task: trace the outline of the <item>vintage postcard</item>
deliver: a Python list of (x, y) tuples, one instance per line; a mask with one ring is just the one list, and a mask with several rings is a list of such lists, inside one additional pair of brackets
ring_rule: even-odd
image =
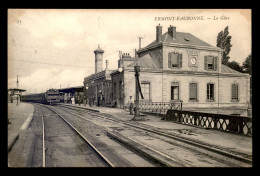
[(8, 167), (14, 167), (252, 167), (252, 28), (252, 9), (8, 9), (8, 155)]

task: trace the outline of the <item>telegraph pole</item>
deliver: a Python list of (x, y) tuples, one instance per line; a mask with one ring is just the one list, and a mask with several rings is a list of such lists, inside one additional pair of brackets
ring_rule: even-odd
[(147, 37), (147, 36), (144, 35), (144, 36), (137, 37), (139, 38), (139, 49), (141, 49), (141, 39), (143, 39)]
[(122, 58), (122, 51), (119, 51), (119, 56), (118, 54), (120, 61)]
[(136, 49), (133, 49), (133, 55), (136, 59), (137, 58)]
[(139, 49), (141, 49), (141, 39), (143, 39), (143, 37), (139, 37)]
[[(17, 83), (17, 89), (18, 89), (19, 82), (18, 77), (20, 75), (17, 75), (17, 80), (16, 85)], [(17, 106), (18, 104), (18, 97), (19, 95), (17, 93)], [(17, 91), (18, 91), (19, 90), (17, 90)]]

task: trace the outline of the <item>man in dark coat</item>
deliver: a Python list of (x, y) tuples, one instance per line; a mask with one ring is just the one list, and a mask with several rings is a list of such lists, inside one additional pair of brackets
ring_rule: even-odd
[(129, 110), (131, 115), (133, 115), (133, 111), (134, 103), (132, 97), (133, 96), (130, 96), (129, 105)]
[(92, 99), (93, 98), (89, 97), (89, 105), (92, 106), (91, 103), (92, 103)]
[(100, 97), (98, 97), (97, 104), (98, 108), (100, 105)]

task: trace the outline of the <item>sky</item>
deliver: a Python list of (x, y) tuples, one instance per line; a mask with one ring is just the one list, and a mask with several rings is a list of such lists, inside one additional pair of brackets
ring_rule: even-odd
[(105, 68), (105, 60), (109, 61), (109, 70), (117, 69), (117, 61), (119, 58), (119, 52), (128, 53), (133, 56), (133, 50), (139, 48), (139, 41), (138, 37), (142, 37), (141, 47), (144, 47), (155, 40), (156, 25), (160, 24), (162, 28), (164, 34), (170, 25), (176, 26), (177, 32), (185, 32), (190, 33), (211, 45), (216, 47), (216, 41), (218, 33), (228, 26), (230, 35), (232, 36), (231, 42), (232, 46), (229, 56), (231, 61), (237, 61), (241, 66), (245, 59), (251, 52), (251, 10), (233, 9), (212, 9), (208, 10), (196, 9), (8, 9), (8, 88), (16, 88), (17, 74), (19, 79), (19, 88), (26, 89), (26, 94), (43, 92), (51, 88), (63, 88), (83, 85), (84, 77), (94, 73), (95, 69), (95, 58), (94, 51), (99, 45), (105, 51), (103, 55), (103, 68)]

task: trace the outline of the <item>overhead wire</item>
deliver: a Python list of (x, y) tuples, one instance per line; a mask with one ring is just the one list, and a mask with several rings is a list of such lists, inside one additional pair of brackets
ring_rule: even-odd
[[(16, 59), (8, 58), (8, 60), (15, 61), (19, 61), (31, 63), (42, 64), (50, 65), (65, 66), (75, 67), (90, 68), (94, 68), (94, 66), (80, 66), (68, 64), (52, 63), (37, 61), (33, 61), (31, 60), (31, 55), (27, 56), (23, 55), (20, 53), (16, 53), (18, 56), (19, 58), (19, 55), (23, 57), (29, 57), (30, 59), (27, 60), (23, 59)], [(118, 52), (115, 52), (113, 53), (108, 56), (103, 59), (107, 59), (105, 58), (109, 59), (112, 56)], [(59, 55), (59, 57), (64, 57), (63, 55)]]

